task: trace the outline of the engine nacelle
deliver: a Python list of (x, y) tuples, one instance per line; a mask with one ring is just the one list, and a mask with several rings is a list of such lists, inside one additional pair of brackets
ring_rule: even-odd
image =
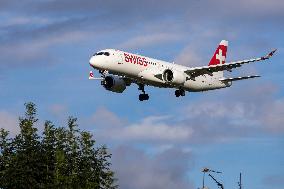
[(186, 80), (185, 74), (182, 72), (174, 70), (168, 69), (166, 69), (163, 73), (163, 78), (166, 83), (170, 83), (179, 85), (184, 83)]
[(121, 93), (126, 89), (126, 85), (125, 81), (121, 78), (117, 76), (106, 76), (104, 80), (103, 79), (102, 84), (106, 90), (113, 91), (111, 92)]

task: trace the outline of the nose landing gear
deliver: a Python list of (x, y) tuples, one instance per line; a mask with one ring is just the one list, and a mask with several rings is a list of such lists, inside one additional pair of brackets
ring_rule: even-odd
[(175, 91), (175, 95), (176, 97), (185, 96), (185, 90), (183, 89), (179, 89)]
[(144, 86), (143, 84), (139, 84), (139, 86), (138, 90), (141, 90), (142, 92), (143, 93), (139, 95), (139, 99), (140, 101), (149, 100), (149, 95), (145, 93)]

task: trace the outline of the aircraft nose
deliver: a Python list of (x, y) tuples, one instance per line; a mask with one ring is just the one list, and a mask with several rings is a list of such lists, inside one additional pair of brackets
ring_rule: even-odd
[(94, 66), (95, 64), (95, 59), (94, 61), (95, 57), (93, 56), (92, 56), (89, 61), (90, 65)]

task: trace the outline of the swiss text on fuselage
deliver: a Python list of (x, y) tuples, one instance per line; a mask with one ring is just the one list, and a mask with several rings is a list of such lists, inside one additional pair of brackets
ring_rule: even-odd
[(139, 65), (144, 66), (146, 67), (148, 64), (147, 60), (146, 59), (146, 58), (134, 55), (131, 55), (127, 53), (124, 53), (124, 58), (126, 63), (127, 62)]

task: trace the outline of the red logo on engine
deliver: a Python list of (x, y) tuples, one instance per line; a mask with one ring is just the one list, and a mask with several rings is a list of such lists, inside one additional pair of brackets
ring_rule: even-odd
[(126, 62), (127, 62), (143, 66), (147, 66), (148, 64), (147, 60), (146, 59), (146, 58), (134, 55), (131, 55), (127, 53), (124, 53), (125, 61)]

